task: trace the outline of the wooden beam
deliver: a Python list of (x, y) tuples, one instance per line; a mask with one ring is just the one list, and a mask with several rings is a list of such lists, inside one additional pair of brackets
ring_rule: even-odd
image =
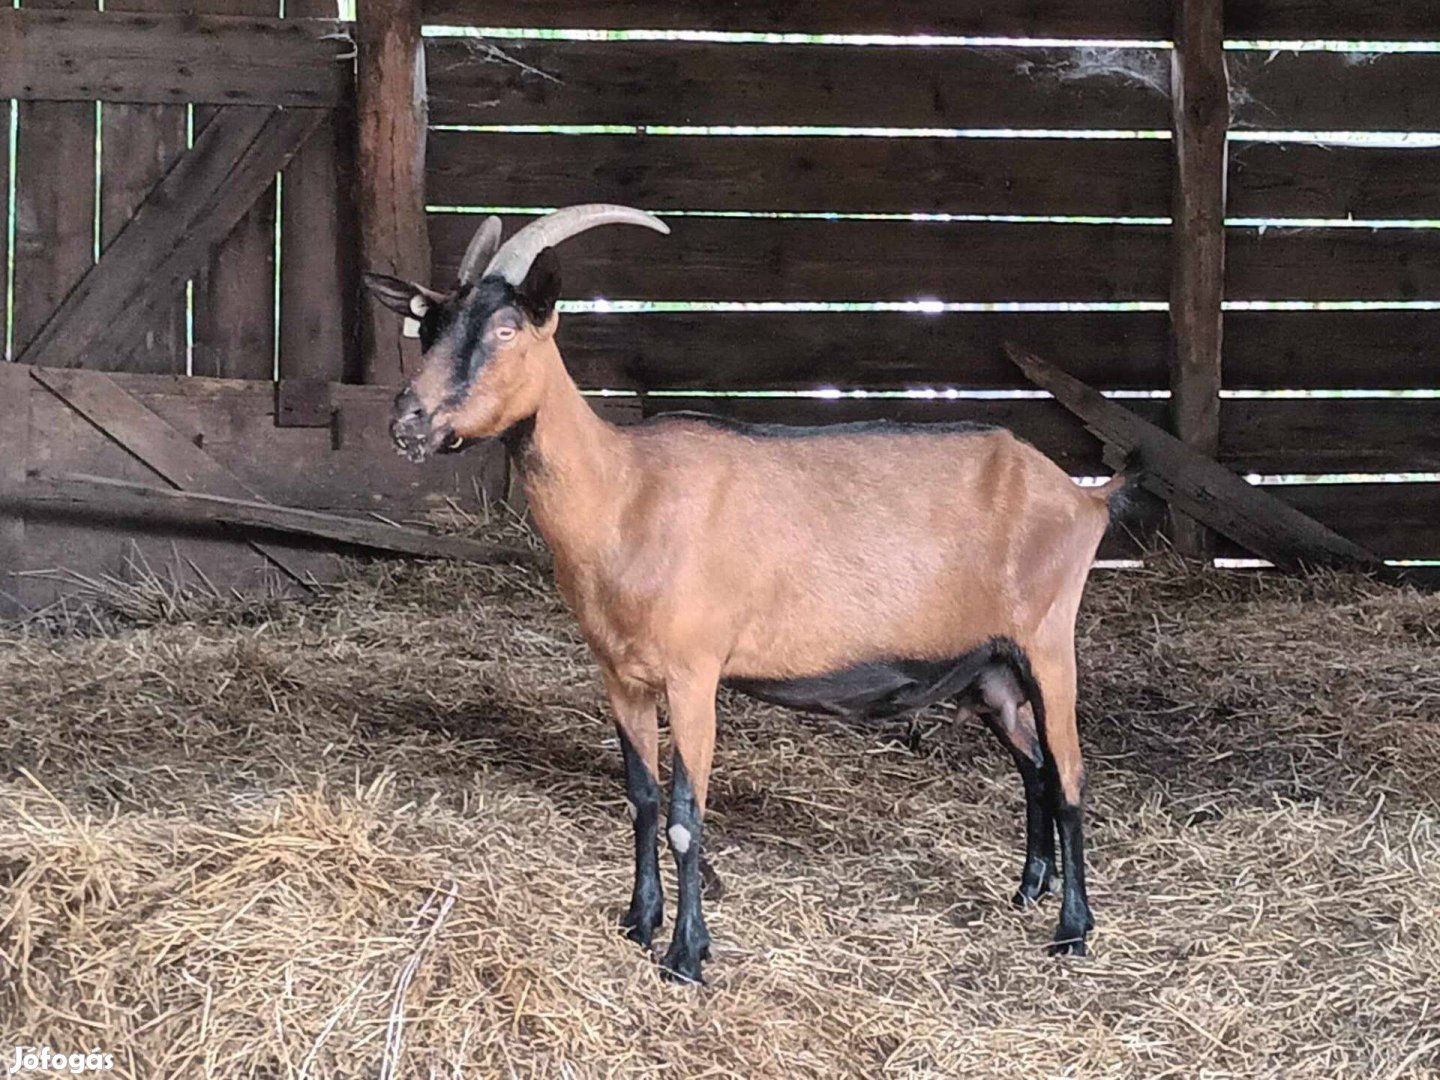
[(206, 103), (328, 108), (341, 102), (350, 77), (349, 58), (352, 47), (340, 23), (332, 22), (140, 13), (86, 10), (48, 11), (28, 4), (23, 8), (0, 7), (0, 99), (167, 104)]
[(1172, 506), (1258, 555), (1281, 566), (1320, 565), (1385, 569), (1381, 559), (1284, 503), (1060, 369), (1015, 346), (1006, 345), (1007, 353), (1033, 383), (1050, 392), (1061, 404), (1081, 418), (1089, 430), (1113, 449), (1106, 457), (1114, 467), (1134, 468), (1140, 484)]
[[(171, 484), (181, 489), (236, 498), (255, 498), (256, 492), (104, 374), (31, 368), (32, 377)], [(270, 544), (252, 541), (252, 547), (302, 584), (307, 578), (299, 562), (291, 558), (289, 553)]]
[[(357, 94), (358, 194), (362, 263), (367, 270), (427, 283), (431, 275), (429, 242), (425, 217), (426, 70), (419, 0), (360, 0), (357, 15)], [(418, 345), (400, 335), (394, 315), (367, 296), (362, 299), (362, 376), (366, 383), (398, 385), (418, 359)]]
[(324, 116), (317, 110), (262, 111), (243, 107), (222, 110), (153, 190), (101, 258), (77, 284), (45, 326), (17, 358), (25, 363), (66, 368), (82, 363), (86, 355), (132, 340), (145, 330), (152, 312), (167, 305), (184, 282), (196, 272), (260, 195), (273, 183), (274, 176)]
[[(1204, 456), (1214, 458), (1219, 450), (1222, 326), (1225, 254), (1226, 149), (1229, 118), (1228, 86), (1225, 69), (1223, 0), (1177, 0), (1175, 7), (1175, 43), (1172, 55), (1172, 119), (1177, 160), (1174, 194), (1174, 238), (1170, 307), (1173, 335), (1170, 387), (1172, 425), (1182, 443)], [(1206, 557), (1211, 547), (1209, 538), (1192, 521), (1171, 514), (1170, 534), (1178, 551), (1190, 557)]]
[[(30, 402), (28, 371), (20, 365), (0, 362), (0, 484), (11, 485), (23, 482), (29, 462)], [(25, 543), (25, 521), (22, 513), (0, 513), (0, 619), (24, 614), (27, 606), (21, 573), (29, 565)]]
[(107, 515), (140, 521), (206, 526), (220, 525), (303, 535), (376, 550), (423, 557), (446, 558), (482, 564), (511, 564), (544, 567), (550, 561), (542, 554), (525, 549), (488, 544), (458, 536), (436, 534), (383, 521), (271, 505), (253, 500), (153, 487), (105, 478), (74, 474), (55, 476), (32, 474), (22, 482), (0, 486), (0, 501), (18, 507)]
[[(1168, 0), (1035, 0), (981, 3), (897, 2), (893, 0), (846, 0), (818, 3), (813, 0), (727, 0), (709, 3), (677, 3), (672, 0), (425, 0), (427, 23), (485, 26), (563, 27), (572, 28), (694, 30), (827, 34), (921, 34), (967, 36), (1157, 39), (1168, 34)], [(1284, 0), (1282, 7), (1302, 3), (1334, 5), (1334, 0)], [(1379, 19), (1383, 0), (1369, 0), (1378, 11), (1365, 13)], [(1409, 16), (1416, 24), (1425, 21), (1423, 12)]]

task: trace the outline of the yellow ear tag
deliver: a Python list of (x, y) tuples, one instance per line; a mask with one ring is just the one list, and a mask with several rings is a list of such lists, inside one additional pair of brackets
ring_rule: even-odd
[(402, 335), (407, 338), (418, 339), (420, 332), (420, 321), (412, 317), (406, 317), (403, 322), (402, 327)]

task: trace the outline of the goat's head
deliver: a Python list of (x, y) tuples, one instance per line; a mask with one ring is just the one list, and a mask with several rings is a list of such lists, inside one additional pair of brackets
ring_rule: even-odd
[(423, 354), (421, 368), (395, 400), (390, 431), (398, 449), (413, 461), (420, 462), (433, 453), (459, 450), (472, 440), (499, 435), (538, 411), (545, 369), (535, 355), (554, 336), (560, 279), (554, 244), (602, 223), (632, 223), (668, 234), (669, 228), (652, 216), (627, 207), (593, 204), (564, 208), (527, 225), (502, 246), (500, 219), (488, 217), (477, 231), (462, 260), (455, 289), (445, 294), (386, 275), (365, 274), (366, 285), (381, 303), (405, 317), (407, 331), (418, 332)]

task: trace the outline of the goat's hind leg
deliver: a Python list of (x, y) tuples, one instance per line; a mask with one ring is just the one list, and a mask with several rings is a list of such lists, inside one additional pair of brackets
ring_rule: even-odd
[(1022, 781), (1026, 807), (1026, 850), (1019, 886), (1011, 901), (1018, 908), (1030, 907), (1049, 892), (1056, 872), (1056, 856), (1053, 783), (1045, 759), (1032, 708), (1025, 702), (1023, 692), (1011, 672), (1004, 670), (983, 674), (977, 687), (979, 698), (975, 708), (1011, 755)]
[(635, 856), (635, 874), (630, 907), (620, 922), (628, 938), (648, 949), (651, 945), (654, 931), (663, 923), (664, 900), (658, 865), (659, 788), (657, 780), (659, 739), (655, 696), (645, 688), (622, 683), (618, 678), (607, 675), (606, 682), (615, 715), (626, 773), (627, 807), (633, 821)]

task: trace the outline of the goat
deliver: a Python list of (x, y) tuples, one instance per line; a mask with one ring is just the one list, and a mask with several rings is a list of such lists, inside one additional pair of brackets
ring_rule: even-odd
[(1024, 784), (1027, 848), (1015, 904), (1029, 906), (1051, 889), (1058, 836), (1064, 889), (1052, 952), (1084, 955), (1093, 924), (1086, 894), (1081, 810), (1085, 778), (1076, 725), (1075, 623), (1080, 597), (1123, 479), (1083, 489), (1052, 461), (1004, 429), (966, 424), (863, 423), (804, 428), (739, 424), (697, 414), (671, 414), (620, 428), (597, 417), (568, 374), (555, 339), (560, 281), (554, 244), (599, 224), (630, 223), (669, 233), (662, 221), (631, 208), (587, 204), (565, 208), (529, 224), (500, 247), (500, 221), (486, 220), (463, 257), (456, 288), (446, 294), (381, 274), (365, 278), (380, 302), (405, 316), (423, 346), (422, 366), (395, 401), (391, 432), (398, 450), (417, 462), (495, 435), (506, 441), (537, 524), (553, 553), (556, 579), (598, 663), (620, 737), (635, 844), (635, 887), (622, 927), (647, 949), (665, 909), (656, 859), (660, 800), (657, 702), (666, 699), (671, 732), (671, 780), (667, 836), (678, 868), (678, 914), (661, 970), (672, 980), (699, 982), (710, 941), (701, 906), (700, 854), (720, 685), (795, 709), (868, 717), (896, 716), (948, 699), (985, 718), (1006, 743)]

